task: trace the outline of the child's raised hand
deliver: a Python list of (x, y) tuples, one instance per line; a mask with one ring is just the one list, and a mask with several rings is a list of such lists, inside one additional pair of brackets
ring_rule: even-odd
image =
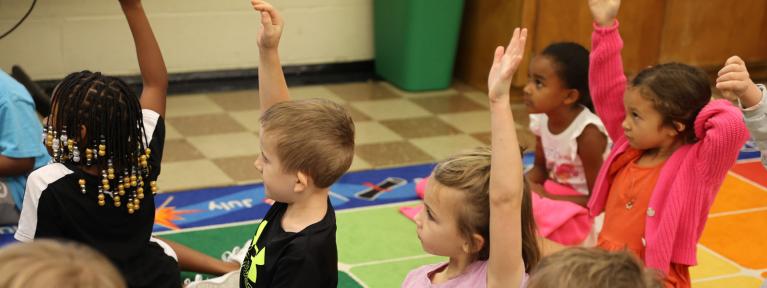
[(516, 71), (524, 55), (525, 44), (527, 35), (527, 29), (515, 28), (510, 44), (504, 49), (501, 45), (496, 48), (492, 66), (488, 76), (488, 81), (489, 99), (491, 103), (508, 102), (509, 98), (510, 88), (513, 75)]
[(261, 49), (275, 49), (278, 47), (282, 31), (283, 31), (284, 25), (283, 19), (272, 5), (262, 0), (251, 0), (251, 3), (254, 9), (260, 12), (261, 16), (261, 28), (259, 32), (257, 43)]
[(761, 98), (761, 92), (751, 79), (746, 67), (745, 63), (739, 56), (731, 56), (726, 62), (723, 68), (718, 73), (718, 77), (716, 81), (716, 88), (721, 91), (723, 97), (732, 101), (740, 99), (745, 108), (755, 105)]
[(620, 7), (621, 1), (619, 0), (589, 0), (589, 6), (593, 17), (595, 22), (604, 27), (612, 25), (618, 13)]

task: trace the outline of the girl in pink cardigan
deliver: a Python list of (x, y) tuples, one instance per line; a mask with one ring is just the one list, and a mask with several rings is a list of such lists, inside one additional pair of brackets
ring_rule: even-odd
[(596, 246), (609, 250), (630, 250), (642, 258), (647, 266), (664, 272), (666, 287), (690, 287), (688, 266), (696, 265), (696, 246), (704, 227), (710, 207), (727, 172), (734, 162), (747, 137), (746, 128), (739, 110), (724, 100), (711, 100), (710, 81), (701, 69), (678, 63), (663, 64), (641, 70), (628, 87), (620, 54), (623, 44), (618, 31), (619, 22), (615, 19), (620, 5), (620, 0), (588, 0), (595, 21), (590, 62), (589, 83), (596, 110), (603, 122), (614, 145), (598, 176), (588, 206), (592, 216), (605, 211), (605, 221)]

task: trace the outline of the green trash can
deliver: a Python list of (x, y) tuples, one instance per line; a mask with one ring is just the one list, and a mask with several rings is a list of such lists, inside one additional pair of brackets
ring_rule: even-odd
[(464, 0), (374, 0), (375, 71), (378, 75), (402, 89), (409, 91), (416, 91), (435, 90), (448, 88), (451, 84), (461, 22)]

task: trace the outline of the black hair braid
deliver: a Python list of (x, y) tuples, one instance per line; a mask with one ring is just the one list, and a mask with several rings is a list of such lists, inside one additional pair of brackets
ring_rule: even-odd
[[(46, 125), (46, 146), (54, 148), (54, 162), (83, 166), (89, 165), (97, 168), (100, 177), (109, 173), (109, 185), (102, 185), (104, 192), (117, 191), (118, 184), (124, 184), (125, 188), (134, 187), (133, 194), (128, 194), (125, 198), (129, 201), (128, 210), (132, 213), (132, 202), (137, 196), (136, 190), (143, 190), (143, 181), (149, 174), (147, 162), (148, 152), (140, 102), (133, 91), (121, 79), (87, 71), (69, 74), (55, 89), (52, 102), (53, 112)], [(120, 198), (115, 198), (115, 206), (119, 206)], [(85, 134), (81, 134), (81, 127), (85, 127)], [(101, 206), (103, 197), (99, 196)], [(122, 181), (130, 178), (133, 181)]]

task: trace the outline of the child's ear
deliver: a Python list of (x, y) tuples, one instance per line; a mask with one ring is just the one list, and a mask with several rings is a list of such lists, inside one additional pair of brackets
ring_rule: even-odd
[(684, 131), (685, 131), (686, 127), (687, 126), (683, 123), (677, 121), (673, 121), (672, 124), (674, 129), (673, 130), (677, 133), (673, 133), (675, 134), (671, 136), (675, 136)]
[(302, 172), (297, 172), (296, 175), (297, 175), (296, 182), (294, 186), (294, 192), (300, 193), (306, 191), (308, 187), (310, 178), (308, 175)]
[(575, 103), (579, 100), (580, 96), (580, 92), (576, 89), (568, 89), (565, 96), (564, 103), (564, 104), (569, 105), (571, 105)]
[(472, 254), (476, 253), (480, 251), (484, 245), (485, 239), (481, 235), (474, 233), (472, 237), (471, 241), (466, 241), (463, 246), (462, 248), (464, 252), (468, 254)]

